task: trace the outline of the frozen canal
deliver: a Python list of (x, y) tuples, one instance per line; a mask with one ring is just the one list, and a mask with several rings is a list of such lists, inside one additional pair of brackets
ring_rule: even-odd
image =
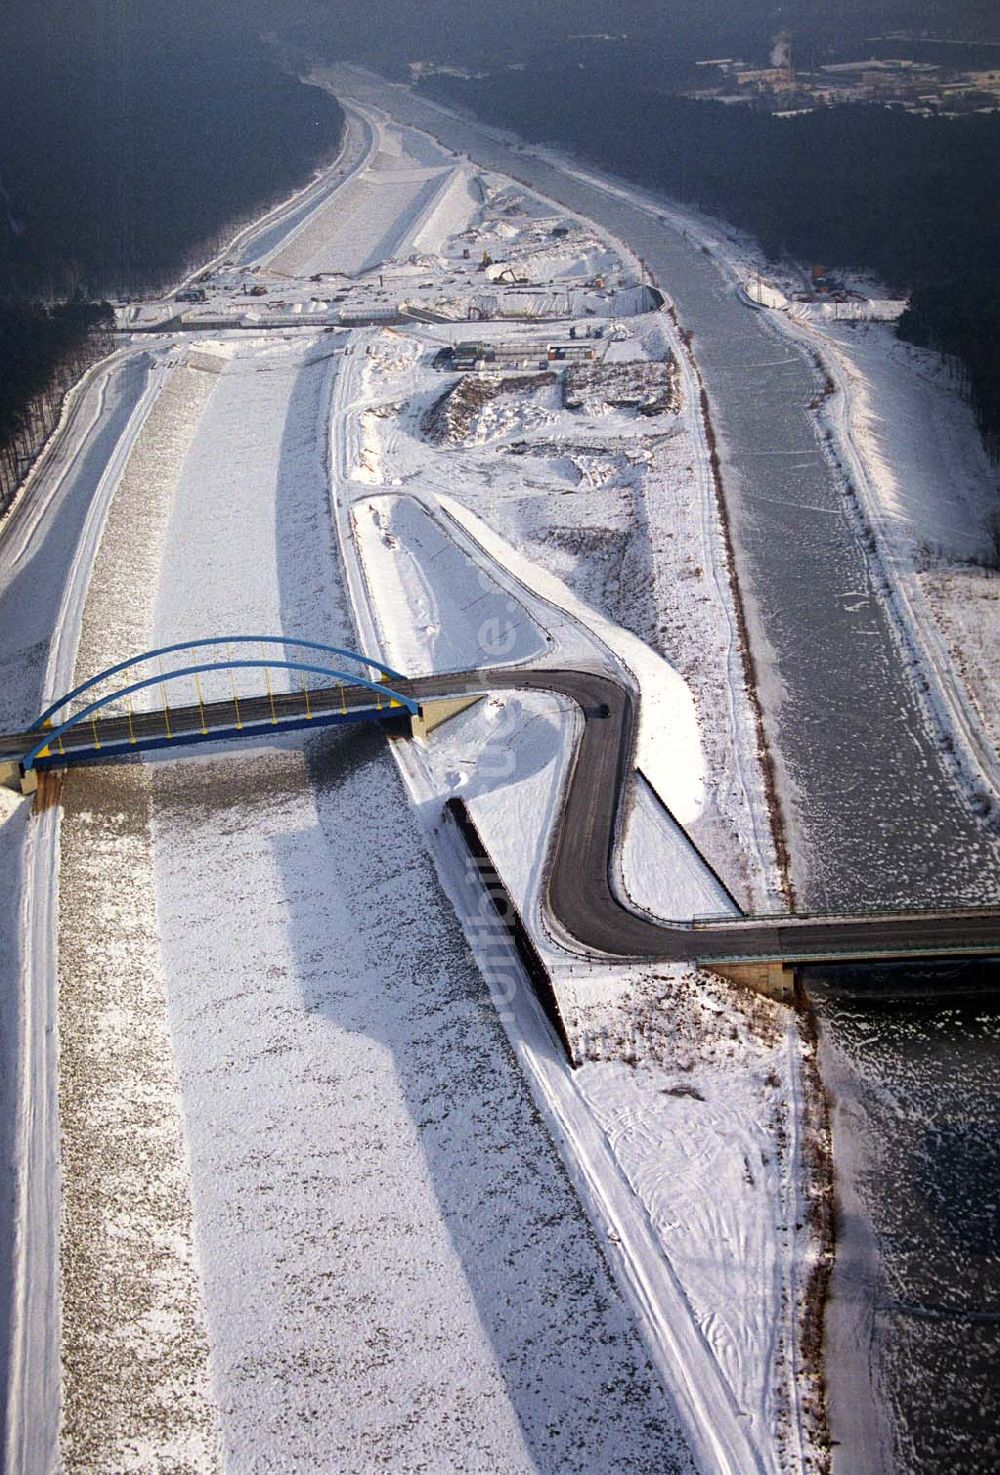
[[(767, 730), (781, 767), (799, 902), (808, 906), (996, 900), (1000, 887), (998, 842), (966, 803), (928, 724), (925, 708), (873, 582), (869, 556), (817, 440), (807, 408), (821, 390), (820, 376), (805, 354), (738, 301), (714, 264), (691, 242), (647, 211), (497, 141), (472, 123), (451, 118), (402, 91), (374, 88), (368, 96), (478, 161), (511, 174), (606, 226), (646, 259), (694, 336), (693, 347), (710, 396), (756, 651)], [(871, 1222), (862, 1262), (842, 1262), (858, 1248), (853, 1238), (841, 1260), (839, 1293), (860, 1300), (864, 1334), (851, 1352), (853, 1366), (831, 1368), (834, 1411), (855, 1419), (854, 1386), (871, 1378), (885, 1421), (881, 1433), (887, 1465), (910, 1475), (950, 1468), (981, 1472), (996, 1470), (997, 1255), (997, 1027), (993, 1011), (896, 1001), (874, 1010), (870, 998), (861, 1004), (830, 1003), (823, 1011), (827, 1063), (838, 1116), (838, 1169), (848, 1198)], [(847, 1453), (837, 1463), (844, 1475), (876, 1468)]]
[(710, 259), (652, 213), (569, 175), (532, 155), (513, 152), (471, 123), (451, 118), (402, 90), (373, 87), (369, 97), (490, 167), (512, 174), (612, 231), (643, 257), (675, 303), (682, 324), (694, 334), (693, 349), (706, 384), (718, 429), (727, 497), (740, 559), (769, 737), (784, 774), (783, 788), (800, 905), (819, 908), (861, 903), (983, 901), (1000, 897), (1000, 845), (962, 798), (934, 734), (880, 598), (873, 592), (867, 553), (806, 411), (821, 389), (821, 378), (805, 354), (780, 336), (763, 315), (744, 308)]
[[(849, 1169), (846, 1232), (835, 1281), (835, 1319), (873, 1369), (876, 1390), (886, 1414), (875, 1440), (881, 1459), (854, 1443), (857, 1406), (850, 1391), (833, 1388), (832, 1433), (843, 1442), (839, 1470), (934, 1475), (949, 1469), (968, 1475), (992, 1475), (1000, 1466), (1000, 1387), (996, 1377), (1000, 1319), (1000, 1017), (995, 1002), (1000, 966), (981, 965), (967, 969), (968, 996), (948, 999), (932, 996), (933, 977), (903, 977), (897, 968), (852, 979), (831, 969), (828, 992), (816, 981), (825, 1038), (824, 1075), (836, 1098), (835, 1143)], [(855, 1202), (869, 1218), (884, 1254), (873, 1267), (854, 1221)], [(879, 993), (899, 988), (904, 996), (879, 1000)], [(862, 990), (852, 996), (842, 989), (851, 982)]]
[[(417, 1470), (691, 1472), (676, 1414), (605, 1259), (429, 859), (422, 830), (381, 734), (351, 730), (253, 752), (150, 762), (105, 779), (80, 771), (67, 780), (59, 914), (62, 1160), (63, 1463), (68, 1472), (148, 1468), (151, 1451), (178, 1469)], [(729, 441), (725, 467), (762, 659), (765, 704), (783, 761), (801, 896), (813, 902), (852, 899), (878, 875), (883, 897), (972, 895), (976, 865), (994, 857), (939, 759), (805, 411), (818, 386), (811, 365), (725, 293), (710, 262), (649, 215), (520, 157), (513, 166), (608, 224), (644, 252), (676, 297)], [(77, 675), (149, 646), (226, 631), (301, 634), (333, 644), (355, 644), (340, 584), (330, 505), (330, 407), (351, 383), (338, 369), (345, 336), (206, 338), (172, 364), (122, 477), (86, 598)], [(919, 1160), (906, 1134), (923, 1115), (956, 1105), (936, 1064), (909, 1096), (911, 1039), (884, 1028), (877, 1051), (852, 1050), (853, 1018), (832, 1008), (846, 1100), (870, 1058), (878, 1064), (867, 1120), (878, 1123), (883, 1088), (896, 1092), (900, 1162)], [(900, 1247), (916, 1171), (892, 1178), (896, 1198), (870, 1207), (889, 1270), (926, 1320), (990, 1326), (988, 1266), (969, 1305), (951, 1295), (962, 1256), (946, 1259), (932, 1288), (910, 1274), (935, 1244)], [(367, 194), (347, 188), (339, 250), (369, 261), (383, 193), (413, 232), (439, 181), (386, 155)], [(926, 1382), (902, 1379), (895, 1306), (879, 1381), (907, 1459), (922, 1442), (913, 1397), (926, 1401)], [(435, 558), (448, 554), (424, 518), (385, 501), (394, 521), (381, 529)], [(425, 584), (417, 611), (425, 637), (462, 622), (457, 583), (436, 604)], [(148, 365), (139, 362), (116, 382), (106, 408), (117, 427), (141, 393)], [(953, 1152), (955, 1207), (972, 1203), (977, 1154)], [(29, 685), (45, 651), (41, 604), (23, 624)], [(987, 1366), (989, 1330), (962, 1370), (971, 1387)], [(316, 244), (307, 225), (287, 246), (308, 264)], [(314, 221), (321, 248), (339, 211), (335, 200)], [(526, 621), (518, 655), (537, 654), (544, 642)], [(949, 1355), (947, 1334), (924, 1341), (932, 1359)], [(306, 222), (302, 203), (285, 211), (285, 228)], [(368, 147), (364, 128), (353, 132), (348, 159)], [(946, 1406), (932, 1434), (962, 1423)], [(693, 1449), (713, 1416), (688, 1425)], [(278, 244), (277, 220), (252, 238)], [(183, 1363), (170, 1358), (171, 1336), (188, 1351)]]

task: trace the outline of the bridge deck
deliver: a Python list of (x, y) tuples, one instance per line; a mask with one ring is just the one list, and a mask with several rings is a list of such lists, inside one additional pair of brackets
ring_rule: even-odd
[[(548, 906), (570, 940), (599, 955), (633, 959), (728, 964), (842, 962), (1000, 956), (1000, 906), (836, 916), (781, 915), (661, 923), (623, 907), (611, 887), (619, 808), (632, 766), (635, 718), (631, 695), (604, 674), (580, 671), (496, 669), (394, 681), (394, 689), (418, 702), (457, 694), (526, 687), (558, 692), (575, 700), (585, 713), (584, 732), (549, 855)], [(38, 767), (54, 767), (124, 756), (131, 752), (194, 743), (267, 737), (285, 731), (344, 722), (406, 719), (407, 711), (365, 688), (346, 684), (303, 691), (274, 693), (115, 717), (95, 717), (68, 731)], [(0, 736), (0, 758), (20, 762), (39, 739), (38, 731)]]
[[(128, 715), (88, 718), (55, 740), (50, 753), (37, 759), (35, 766), (42, 770), (173, 745), (250, 738), (263, 732), (290, 731), (312, 724), (318, 726), (358, 720), (387, 720), (407, 713), (387, 697), (381, 701), (369, 688), (344, 685), (303, 691), (266, 693), (199, 704), (140, 711)], [(0, 758), (21, 761), (43, 734), (37, 731), (0, 736)]]

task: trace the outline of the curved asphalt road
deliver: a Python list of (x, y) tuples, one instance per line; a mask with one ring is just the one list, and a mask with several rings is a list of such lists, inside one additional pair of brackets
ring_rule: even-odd
[(628, 690), (606, 675), (576, 670), (522, 670), (514, 668), (471, 672), (398, 683), (400, 691), (420, 698), (493, 689), (527, 688), (555, 692), (576, 701), (584, 715), (583, 733), (572, 762), (562, 812), (551, 843), (547, 895), (549, 911), (566, 933), (592, 951), (616, 957), (653, 961), (746, 962), (776, 960), (794, 963), (840, 959), (1000, 955), (1000, 907), (849, 916), (737, 918), (686, 924), (658, 922), (627, 908), (612, 891), (611, 878), (619, 821), (634, 768), (637, 710)]
[[(629, 690), (608, 675), (584, 670), (512, 668), (467, 671), (398, 681), (393, 689), (418, 701), (516, 688), (549, 691), (573, 700), (584, 714), (583, 730), (571, 763), (561, 814), (549, 846), (547, 909), (568, 938), (603, 956), (652, 962), (690, 960), (721, 963), (830, 961), (1000, 955), (1000, 907), (861, 915), (736, 917), (732, 920), (665, 924), (631, 910), (614, 894), (611, 879), (619, 822), (633, 773), (637, 710)], [(305, 725), (307, 700), (300, 691), (240, 699), (238, 718), (231, 700), (169, 711), (173, 737), (215, 729), (250, 739), (273, 734), (271, 701), (278, 719)], [(66, 758), (93, 756), (95, 735), (104, 749), (118, 742), (120, 757), (128, 754), (130, 719), (111, 716), (70, 730), (63, 740)], [(371, 707), (371, 691), (351, 686), (309, 692), (308, 703), (313, 717)], [(165, 734), (163, 712), (137, 713), (130, 721), (136, 739), (154, 742)], [(22, 759), (38, 739), (37, 732), (0, 737), (0, 758)]]
[(474, 120), (439, 107), (411, 90), (357, 69), (335, 68), (327, 76), (339, 97), (383, 109), (401, 124), (427, 130), (442, 143), (593, 221), (644, 259), (693, 336), (693, 349), (716, 431), (726, 506), (769, 749), (776, 765), (798, 894), (817, 907), (864, 907), (871, 897), (883, 905), (907, 907), (913, 897), (930, 906), (975, 905), (985, 896), (1000, 904), (1000, 838), (965, 799), (938, 738), (932, 708), (950, 706), (931, 673), (932, 696), (925, 697), (900, 651), (900, 629), (873, 573), (866, 536), (826, 456), (811, 409), (823, 380), (806, 348), (779, 332), (770, 314), (747, 310), (719, 266), (662, 213), (657, 201), (623, 181), (603, 180), (582, 167), (518, 149)]

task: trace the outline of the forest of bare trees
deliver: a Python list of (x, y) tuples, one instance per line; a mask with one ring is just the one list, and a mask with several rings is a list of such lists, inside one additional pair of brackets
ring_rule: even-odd
[(108, 305), (72, 302), (51, 306), (21, 301), (0, 302), (0, 513), (6, 511), (28, 468), (55, 425), (67, 390), (86, 370), (110, 350), (113, 313)]
[(32, 6), (0, 7), (0, 514), (56, 420), (67, 387), (110, 346), (114, 315), (102, 300), (164, 290), (224, 243), (239, 225), (290, 193), (338, 151), (344, 116), (334, 97), (291, 76), (243, 20), (181, 5), (109, 7), (62, 3), (32, 17)]

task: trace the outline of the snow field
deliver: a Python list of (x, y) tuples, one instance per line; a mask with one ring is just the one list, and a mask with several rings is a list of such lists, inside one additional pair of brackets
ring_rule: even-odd
[(561, 581), (536, 565), (498, 538), (481, 519), (450, 499), (441, 499), (441, 505), (490, 555), (542, 599), (569, 614), (572, 620), (595, 638), (594, 645), (611, 653), (613, 665), (631, 675), (640, 698), (635, 761), (680, 824), (693, 822), (701, 811), (704, 794), (704, 766), (694, 702), (684, 681), (666, 661), (628, 631), (617, 626), (571, 594)]
[[(745, 1161), (777, 1163), (780, 1086), (796, 1068), (793, 1028), (788, 1041), (779, 1026), (778, 1041), (749, 1071), (742, 1051), (734, 1052), (732, 1080), (713, 1081), (716, 1098), (693, 1109), (711, 1171), (704, 1179), (691, 1169), (685, 1133), (665, 1135), (648, 1127), (650, 1080), (626, 1068), (627, 1091), (608, 1069), (600, 1087), (617, 1103), (621, 1126), (614, 1132), (602, 1097), (583, 1096), (656, 1229), (660, 1249), (680, 1281), (690, 1315), (724, 1384), (752, 1424), (754, 1457), (771, 1469), (771, 1443), (779, 1424), (780, 1390), (787, 1379), (789, 1331), (782, 1310), (793, 1238), (779, 1233), (781, 1170), (755, 1177)], [(590, 968), (568, 959), (547, 937), (540, 916), (546, 845), (559, 805), (576, 714), (569, 705), (535, 692), (495, 695), (454, 719), (432, 737), (421, 760), (432, 794), (461, 793), (523, 916), (529, 920), (578, 1039), (581, 1017), (588, 1020), (588, 1053), (595, 1028), (619, 1029), (622, 992), (636, 986), (628, 969)], [(647, 808), (637, 806), (629, 823), (624, 854), (640, 863), (638, 891), (647, 878), (646, 899), (652, 910), (675, 916), (725, 909), (730, 903), (702, 864), (692, 864), (691, 846), (674, 833), (674, 867), (667, 860)], [(471, 515), (446, 502), (447, 511), (482, 550), (488, 548), (508, 570), (515, 565), (522, 586), (571, 607), (582, 623), (579, 604), (552, 578), (529, 566)], [(687, 1192), (693, 1199), (710, 1179), (726, 1181), (725, 1207), (703, 1204), (697, 1213), (686, 1203), (667, 1219), (657, 1200), (671, 1201), (674, 1179), (689, 1172)], [(413, 639), (412, 608), (379, 598), (386, 582), (369, 580), (376, 617), (384, 627), (409, 629)], [(745, 1131), (733, 1132), (748, 1099), (754, 1101), (754, 1119), (765, 1115), (751, 1149)], [(706, 1242), (722, 1250), (709, 1285), (701, 1274)], [(472, 592), (482, 579), (483, 554), (477, 564), (467, 553), (464, 586)], [(363, 516), (373, 505), (367, 498), (355, 523), (363, 551), (375, 536)], [(461, 595), (460, 568), (448, 567), (449, 596)], [(704, 1059), (696, 1049), (687, 1064), (700, 1084)], [(579, 633), (576, 649), (559, 646), (560, 659), (581, 660)], [(713, 1032), (702, 1020), (698, 1032), (710, 1055)], [(620, 641), (624, 632), (608, 632), (606, 620), (600, 627), (607, 645)], [(718, 1036), (726, 1040), (731, 1025), (721, 1007)], [(601, 989), (606, 1010), (595, 1009), (587, 994)], [(655, 1068), (656, 1056), (646, 1048), (644, 1066)], [(771, 1085), (761, 1085), (766, 1065), (772, 1067)], [(592, 642), (588, 659), (600, 658)], [(421, 572), (435, 574), (434, 561)]]
[[(771, 1036), (767, 1047), (756, 1045), (751, 1032), (736, 1033), (722, 996), (712, 1011), (691, 1009), (699, 987), (689, 969), (664, 970), (671, 1008), (632, 1051), (630, 1066), (585, 1065), (572, 1079), (638, 1199), (652, 1219), (656, 1246), (680, 1286), (683, 1308), (737, 1417), (748, 1419), (754, 1468), (781, 1469), (772, 1452), (789, 1365), (788, 1328), (782, 1305), (795, 1299), (787, 1283), (794, 1236), (780, 1231), (785, 1189), (779, 1142), (782, 1098), (796, 1065), (796, 1031), (776, 1006), (761, 1006)], [(579, 714), (571, 703), (536, 692), (492, 695), (436, 731), (412, 763), (423, 771), (415, 792), (424, 800), (461, 794), (544, 958), (582, 1058), (621, 1053), (607, 1042), (620, 1031), (630, 994), (643, 994), (644, 974), (572, 960), (548, 935), (541, 915), (546, 850), (558, 810)], [(640, 860), (638, 890), (647, 876), (650, 909), (669, 915), (688, 915), (687, 903), (712, 912), (731, 905), (676, 828), (671, 862), (646, 808), (637, 805), (629, 822), (624, 854)], [(696, 1094), (672, 1115), (661, 1108), (662, 1058), (673, 1064), (669, 1044), (680, 1019), (692, 1015), (689, 1052), (682, 1063)], [(726, 1185), (720, 1204), (704, 1192), (707, 1181)], [(688, 1128), (692, 1126), (705, 1156), (691, 1159)], [(395, 605), (379, 610), (382, 621), (409, 617)], [(478, 570), (468, 561), (465, 586), (475, 587)], [(695, 1361), (687, 1375), (711, 1377)], [(665, 1372), (678, 1398), (677, 1370)]]
[[(351, 390), (363, 449), (350, 474), (370, 486), (403, 484), (416, 497), (426, 485), (455, 520), (478, 517), (478, 537), (487, 547), (491, 527), (504, 535), (505, 558), (527, 549), (524, 583), (542, 593), (551, 574), (559, 575), (555, 601), (574, 611), (574, 621), (594, 631), (646, 685), (638, 763), (679, 817), (697, 827), (697, 838), (736, 895), (766, 905), (778, 883), (752, 717), (738, 696), (743, 680), (723, 550), (704, 447), (669, 415), (658, 433), (617, 412), (586, 420), (558, 408), (558, 389), (509, 396), (497, 446), (458, 446), (445, 455), (425, 444), (418, 430), (423, 409), (448, 384), (428, 366), (429, 350), (417, 365), (397, 349), (400, 333), (365, 334), (364, 383)], [(665, 319), (635, 320), (638, 340), (612, 348), (661, 356), (667, 347)], [(527, 433), (527, 455), (509, 455), (511, 437)], [(581, 480), (575, 493), (567, 488), (567, 471)], [(747, 850), (756, 860), (749, 867), (742, 858)], [(708, 760), (693, 756), (702, 743)]]
[[(154, 861), (158, 915), (193, 1170), (195, 1211), (225, 1449), (238, 1468), (489, 1470), (686, 1468), (675, 1424), (509, 1050), (489, 997), (435, 881), (382, 737), (357, 728), (315, 739), (305, 757), (287, 750), (158, 765), (153, 782)], [(303, 347), (284, 355), (248, 353), (223, 374), (183, 470), (159, 579), (156, 638), (215, 621), (233, 596), (242, 622), (353, 645), (338, 593), (322, 451), (332, 368)], [(237, 406), (251, 404), (252, 449), (233, 443)], [(206, 532), (197, 554), (184, 531), (196, 507)], [(234, 593), (233, 567), (255, 571)]]
[(1000, 638), (1000, 590), (996, 574), (977, 567), (930, 567), (916, 575), (920, 589), (948, 647), (958, 673), (976, 709), (989, 743), (1000, 755), (1000, 664), (996, 655)]
[[(471, 958), (446, 910), (381, 739), (355, 730), (310, 747), (311, 791), (296, 756), (255, 760), (240, 780), (210, 764), (163, 774), (157, 820), (157, 884), (195, 1177), (195, 1199), (227, 1448), (240, 1469), (392, 1470), (609, 1471), (685, 1468), (674, 1423), (516, 1067)], [(206, 858), (218, 909), (205, 911)]]
[(288, 276), (307, 277), (319, 272), (357, 275), (400, 253), (411, 231), (422, 224), (426, 213), (441, 191), (444, 173), (409, 170), (387, 173), (373, 169), (352, 181), (312, 218), (295, 239), (267, 263), (271, 271)]
[[(804, 1046), (793, 1023), (775, 1006), (751, 1002), (749, 1026), (738, 1025), (731, 990), (677, 969), (652, 987), (635, 978), (615, 981), (613, 972), (566, 963), (556, 978), (563, 1008), (586, 1056), (600, 1056), (602, 1041), (628, 1065), (600, 1065), (634, 1084), (650, 1112), (654, 1102), (643, 1095), (653, 1087), (647, 1072), (675, 1068), (696, 1074), (692, 1084), (706, 1102), (695, 1132), (707, 1121), (716, 1142), (705, 1160), (716, 1169), (725, 1161), (724, 1181), (739, 1198), (714, 1217), (702, 1202), (697, 1212), (666, 1221), (677, 1235), (670, 1259), (644, 1241), (644, 1252), (635, 1252), (641, 1238), (634, 1224), (621, 1249), (620, 1270), (634, 1287), (637, 1266), (655, 1263), (673, 1276), (683, 1274), (688, 1310), (703, 1337), (700, 1353), (687, 1344), (683, 1368), (713, 1391), (708, 1422), (722, 1429), (729, 1415), (752, 1429), (753, 1454), (745, 1450), (739, 1468), (801, 1469), (806, 1449), (802, 1407), (807, 1381), (795, 1351), (801, 1288), (811, 1242), (798, 1208), (803, 1167), (798, 1121)], [(503, 876), (515, 878), (511, 890), (528, 916), (541, 869), (539, 853), (527, 846), (519, 827), (527, 814), (548, 817), (566, 749), (553, 724), (559, 720), (558, 704), (521, 694), (494, 698), (465, 713), (434, 735), (424, 755), (399, 754), (408, 782), (424, 813), (432, 813), (442, 794), (459, 788), (475, 814)], [(657, 526), (661, 551), (674, 531), (682, 532), (680, 567), (693, 582), (710, 570), (710, 582), (693, 590), (667, 575), (662, 586), (675, 591), (664, 612), (678, 622), (671, 632), (679, 649), (693, 639), (692, 679), (714, 720), (711, 741), (722, 726), (732, 747), (716, 743), (712, 755), (727, 753), (726, 775), (742, 809), (734, 827), (758, 864), (750, 880), (756, 892), (762, 874), (773, 874), (773, 851), (754, 826), (754, 812), (764, 799), (756, 761), (752, 718), (740, 712), (742, 678), (727, 597), (721, 536), (715, 524), (706, 450), (695, 416), (690, 412), (688, 444), (672, 437), (674, 494), (663, 499)], [(363, 414), (370, 402), (356, 388), (344, 393), (335, 413), (334, 443), (348, 446), (340, 477), (340, 496), (349, 502), (362, 439), (350, 411), (364, 415), (365, 481), (368, 497), (371, 485), (406, 485), (407, 492), (429, 507), (448, 505), (449, 515), (458, 518), (457, 500), (476, 509), (474, 542), (497, 559), (492, 576), (502, 561), (480, 525), (483, 518), (506, 534), (504, 545), (528, 546), (531, 571), (518, 581), (538, 595), (538, 566), (556, 567), (566, 579), (568, 560), (553, 545), (552, 522), (541, 493), (567, 498), (563, 460), (546, 455), (557, 464), (564, 484), (553, 488), (538, 458), (526, 459), (512, 505), (505, 496), (510, 484), (506, 467), (494, 450), (487, 459), (435, 458), (432, 466), (413, 432), (419, 417), (399, 404), (400, 388), (383, 375), (378, 383), (387, 415)], [(644, 1143), (640, 1108), (632, 1116), (626, 1104), (622, 1118), (635, 1132), (616, 1137), (631, 1185), (639, 1192), (646, 1213), (656, 1217), (656, 1183), (665, 1184), (664, 1201), (669, 1198), (673, 1153), (686, 1151), (684, 1142), (662, 1139), (663, 1117)], [(509, 708), (510, 727), (526, 745), (527, 756), (506, 781), (477, 783), (476, 751), (489, 753), (488, 723), (505, 727)], [(595, 603), (606, 603), (608, 591), (589, 565), (590, 551), (584, 538), (575, 543), (576, 565), (568, 564), (574, 584), (599, 591)], [(761, 1170), (777, 1162), (774, 1176), (754, 1175), (754, 1152), (732, 1126), (752, 1100)], [(718, 1279), (704, 1288), (706, 1234), (711, 1235), (711, 1258), (730, 1238), (738, 1246), (733, 1254), (719, 1253)], [(443, 874), (456, 873), (451, 895), (460, 895), (459, 857), (435, 850)], [(362, 588), (351, 582), (362, 627), (373, 634)], [(672, 1280), (675, 1291), (661, 1290), (675, 1329), (684, 1324), (673, 1299), (680, 1282)], [(728, 1395), (718, 1391), (709, 1367), (731, 1378)], [(682, 1062), (673, 1048), (677, 1032), (692, 1045)], [(636, 1001), (626, 1042), (627, 988), (633, 989)], [(684, 1372), (678, 1378), (675, 1362), (672, 1386), (684, 1406)], [(702, 1453), (709, 1466), (725, 1466), (719, 1449)], [(727, 1126), (725, 1102), (741, 1101)], [(576, 623), (562, 616), (560, 637)], [(732, 725), (718, 723), (718, 711), (728, 711)], [(699, 1178), (690, 1190), (705, 1195), (706, 1185)], [(611, 1118), (602, 1105), (604, 1127), (611, 1133)], [(374, 335), (367, 335), (368, 351), (374, 354)], [(733, 853), (731, 841), (715, 850)], [(404, 376), (412, 394), (412, 368)], [(712, 1077), (716, 1065), (721, 1065), (721, 1081)], [(769, 1291), (761, 1298), (758, 1287), (769, 1283)], [(687, 478), (677, 473), (687, 461)], [(657, 1334), (643, 1321), (655, 1344)], [(676, 560), (677, 546), (665, 550)], [(493, 792), (494, 813), (487, 812)]]
[(154, 893), (148, 868), (148, 779), (142, 768), (102, 770), (65, 786), (61, 831), (59, 929), (60, 1011), (59, 1103), (62, 1194), (61, 1234), (62, 1398), (60, 1470), (121, 1475), (166, 1466), (209, 1474), (222, 1469), (216, 1409), (209, 1376), (209, 1348), (191, 1215), (189, 1169), (166, 1013)]
[[(86, 605), (77, 643), (71, 642), (74, 670), (51, 670), (49, 681), (54, 693), (97, 675), (104, 668), (149, 648), (149, 592), (155, 585), (175, 483), (199, 421), (217, 382), (215, 375), (180, 364), (172, 370), (145, 421), (116, 488), (86, 588)], [(93, 696), (101, 695), (105, 688), (97, 687)], [(136, 598), (135, 590), (143, 591), (144, 598)]]
[(472, 173), (466, 168), (458, 168), (449, 175), (447, 183), (432, 201), (424, 220), (412, 235), (410, 245), (414, 252), (437, 254), (443, 251), (447, 243), (466, 229), (480, 202)]
[[(99, 1054), (141, 1035), (128, 1071), (154, 1060), (137, 1087), (115, 1076), (99, 1102), (155, 1100), (165, 1140), (144, 1139), (157, 1190), (142, 1200), (132, 1162), (122, 1178), (136, 1213), (180, 1224), (162, 1261), (127, 1280), (131, 1301), (150, 1307), (122, 1336), (123, 1361), (150, 1351), (131, 1404), (104, 1429), (74, 1424), (75, 1456), (113, 1470), (126, 1441), (139, 1461), (158, 1448), (207, 1470), (215, 1457), (197, 1266), (204, 1277), (215, 1384), (228, 1463), (242, 1469), (613, 1470), (689, 1469), (665, 1380), (704, 1469), (796, 1470), (794, 1376), (796, 1136), (799, 1037), (772, 1005), (741, 1010), (728, 991), (683, 969), (655, 976), (572, 963), (541, 933), (585, 1067), (568, 1074), (529, 998), (507, 1024), (517, 1060), (422, 848), (447, 793), (464, 792), (526, 916), (537, 915), (546, 837), (560, 797), (576, 716), (550, 697), (513, 694), (481, 704), (437, 734), (424, 754), (399, 750), (416, 818), (377, 737), (354, 731), (271, 752), (155, 765), (149, 792), (130, 770), (68, 824), (84, 914), (72, 924), (85, 940), (116, 885), (135, 923), (121, 947), (94, 945), (100, 980)], [(363, 371), (336, 381), (332, 340), (260, 341), (175, 376), (174, 423), (156, 425), (135, 523), (122, 518), (99, 559), (102, 639), (125, 650), (226, 629), (297, 633), (353, 644), (336, 582), (323, 447), (330, 394), (338, 492), (365, 500), (358, 522), (393, 490), (395, 526), (367, 529), (384, 637), (426, 665), (475, 632), (457, 621), (469, 566), (497, 619), (514, 605), (563, 657), (611, 664), (649, 694), (644, 750), (653, 783), (720, 854), (751, 844), (750, 892), (765, 891), (768, 860), (753, 835), (758, 798), (724, 626), (728, 618), (694, 417), (668, 423), (630, 460), (638, 439), (630, 417), (595, 416), (588, 451), (507, 460), (505, 445), (431, 461), (408, 412), (356, 415), (381, 394), (425, 398), (433, 381), (409, 344), (433, 351), (446, 335), (353, 335), (374, 350)], [(381, 153), (364, 189), (310, 222), (288, 249), (374, 263), (384, 249), (445, 248), (466, 207), (457, 175), (425, 136), (379, 126)], [(654, 804), (638, 798), (624, 843), (633, 885), (650, 908), (668, 915), (721, 898)], [(541, 1104), (652, 1350), (652, 1366), (535, 1107)], [(159, 1375), (157, 1343), (178, 1330), (193, 1354), (178, 1398)], [(197, 1265), (191, 1251), (182, 1110), (193, 1172)], [(573, 277), (596, 263), (554, 254), (534, 263)], [(128, 953), (139, 977), (115, 1013)], [(529, 429), (547, 436), (581, 424), (557, 417)], [(543, 221), (550, 208), (525, 196), (525, 216)], [(638, 325), (642, 353), (665, 330)], [(708, 764), (701, 758), (696, 703), (703, 717)], [(448, 881), (447, 841), (433, 853)], [(447, 542), (428, 532), (443, 512)]]
[(786, 1127), (787, 1047), (794, 1047), (794, 1029), (776, 1020), (763, 1039), (752, 1028), (732, 1029), (732, 1003), (721, 1006), (727, 1021), (699, 1019), (690, 978), (664, 976), (634, 980), (632, 997), (641, 1023), (633, 1035), (624, 1024), (628, 1010), (619, 1008), (617, 1024), (601, 1027), (590, 1040), (598, 1058), (580, 1067), (578, 1089), (603, 1130), (629, 1184), (645, 1208), (664, 1253), (676, 1272), (701, 1337), (720, 1367), (740, 1418), (745, 1419), (762, 1468), (780, 1470), (791, 1356), (784, 1300), (789, 1296), (794, 1234), (786, 1222), (792, 1199), (787, 1183), (798, 1167), (781, 1149)]
[(940, 356), (897, 340), (892, 329), (880, 324), (832, 325), (813, 335), (825, 357), (835, 359), (840, 370), (840, 388), (845, 398), (846, 428), (862, 454), (878, 503), (877, 508), (890, 552), (897, 557), (922, 552), (956, 564), (970, 561), (986, 552), (985, 516), (995, 503), (999, 474), (989, 465), (969, 407), (962, 402)]
[(735, 914), (739, 910), (725, 886), (704, 861), (698, 866), (688, 835), (666, 810), (653, 789), (640, 773), (636, 780), (631, 811), (623, 834), (621, 863), (623, 886), (632, 905), (653, 915), (668, 920), (683, 920), (726, 913)]
[(376, 614), (392, 607), (395, 613), (380, 616), (386, 662), (409, 674), (474, 669), (485, 664), (515, 665), (546, 653), (553, 641), (525, 610), (483, 571), (475, 586), (470, 586), (467, 560), (453, 540), (435, 524), (422, 506), (411, 498), (387, 495), (354, 505), (352, 515)]
[[(304, 610), (314, 601), (325, 610), (286, 632), (323, 641), (314, 631), (328, 620), (331, 598), (322, 564), (299, 544), (300, 565), (279, 562), (279, 525), (293, 478), (301, 477), (318, 498), (325, 480), (317, 440), (322, 440), (325, 411), (338, 360), (327, 338), (293, 342), (252, 344), (235, 356), (217, 382), (209, 413), (203, 417), (179, 478), (170, 518), (167, 556), (157, 573), (155, 645), (225, 633), (272, 635), (285, 634), (281, 614), (282, 597), (296, 584)], [(206, 701), (231, 695), (234, 679), (225, 672), (201, 678)], [(253, 671), (234, 676), (237, 692), (260, 690), (262, 673)], [(275, 670), (270, 677), (277, 691), (299, 686), (299, 676)], [(253, 645), (231, 653), (258, 660), (262, 652)], [(334, 665), (337, 658), (316, 654), (316, 665)], [(224, 648), (203, 658), (226, 658)], [(280, 659), (282, 652), (272, 647), (263, 651)], [(195, 700), (194, 690), (188, 689), (182, 699)], [(289, 660), (303, 655), (289, 649)]]

